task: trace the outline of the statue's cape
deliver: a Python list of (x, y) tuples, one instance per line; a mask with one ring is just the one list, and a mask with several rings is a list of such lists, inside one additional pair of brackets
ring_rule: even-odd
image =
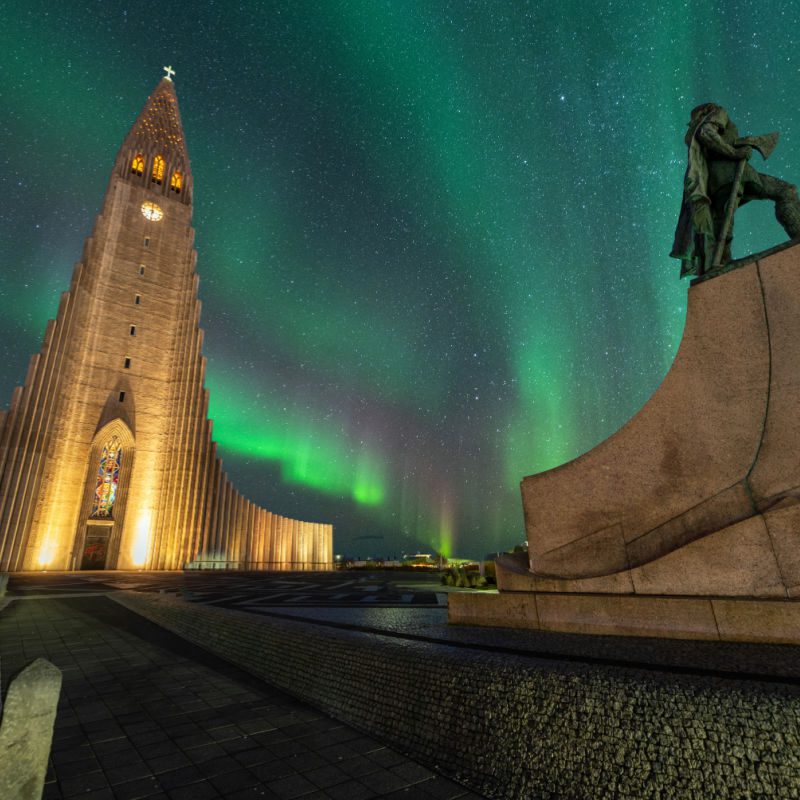
[(715, 124), (721, 131), (728, 124), (727, 112), (722, 107), (715, 107), (710, 111), (691, 122), (685, 138), (688, 150), (688, 157), (681, 208), (672, 250), (670, 256), (682, 260), (681, 277), (688, 274), (698, 274), (698, 265), (702, 262), (703, 254), (697, 251), (697, 234), (713, 235), (713, 224), (710, 211), (710, 199), (708, 195), (708, 164), (704, 150), (697, 138), (697, 134), (701, 126), (707, 123)]

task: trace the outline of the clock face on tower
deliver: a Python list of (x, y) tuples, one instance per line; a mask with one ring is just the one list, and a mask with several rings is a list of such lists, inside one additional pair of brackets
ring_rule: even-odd
[(160, 221), (163, 216), (163, 211), (160, 206), (150, 201), (145, 201), (141, 207), (141, 212), (145, 218), (151, 221)]

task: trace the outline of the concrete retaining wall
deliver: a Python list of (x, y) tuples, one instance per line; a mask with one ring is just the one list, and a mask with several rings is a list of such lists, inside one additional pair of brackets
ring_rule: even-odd
[(691, 597), (649, 597), (625, 595), (505, 591), (498, 593), (452, 593), (448, 600), (448, 621), (452, 624), (477, 625), (588, 634), (747, 642), (800, 645), (800, 601), (745, 600), (737, 598)]
[(123, 605), (281, 688), (494, 798), (653, 798), (770, 797), (793, 798), (800, 796), (800, 688), (776, 684), (761, 684), (550, 662), (367, 634), (195, 605), (168, 597), (123, 592), (113, 597)]

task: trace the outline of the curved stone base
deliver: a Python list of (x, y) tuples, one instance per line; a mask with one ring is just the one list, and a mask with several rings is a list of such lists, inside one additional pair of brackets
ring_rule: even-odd
[(792, 504), (734, 523), (638, 567), (620, 570), (610, 575), (588, 578), (564, 578), (538, 574), (530, 571), (525, 554), (500, 556), (496, 563), (498, 586), (501, 590), (579, 593), (609, 593), (639, 595), (718, 596), (770, 599), (800, 598), (800, 505)]
[(503, 557), (497, 563), (499, 595), (450, 595), (450, 622), (581, 633), (800, 644), (800, 243), (794, 242), (736, 264), (735, 269), (693, 284), (689, 291), (686, 326), (679, 351), (665, 380), (643, 408), (614, 435), (570, 463), (524, 479), (521, 485), (529, 554)]
[(740, 641), (800, 645), (800, 602), (791, 600), (769, 600), (722, 597), (684, 597), (605, 594), (506, 591), (498, 594), (474, 593), (453, 593), (448, 595), (448, 621), (452, 624), (480, 625), (570, 633), (726, 641)]
[(794, 243), (782, 250), (760, 255), (734, 270), (696, 284), (689, 290), (686, 327), (673, 367), (647, 404), (615, 434), (572, 462), (522, 480), (522, 495), (529, 548), (529, 565), (535, 590), (776, 598), (797, 596), (800, 581), (800, 245)]

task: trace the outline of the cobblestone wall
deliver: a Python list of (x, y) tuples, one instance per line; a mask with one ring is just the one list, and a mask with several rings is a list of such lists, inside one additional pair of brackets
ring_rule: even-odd
[(397, 748), (494, 798), (629, 798), (635, 800), (650, 798), (800, 798), (800, 687), (549, 662), (382, 636), (189, 604), (172, 598), (126, 593), (114, 597), (125, 606)]

